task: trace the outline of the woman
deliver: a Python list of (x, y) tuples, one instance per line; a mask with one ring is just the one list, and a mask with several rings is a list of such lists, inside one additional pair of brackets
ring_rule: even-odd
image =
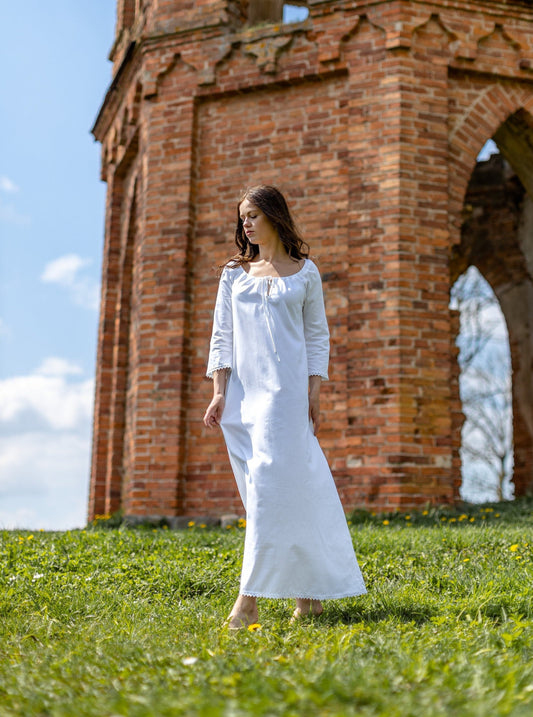
[(221, 426), (247, 519), (240, 593), (228, 619), (228, 627), (238, 629), (258, 620), (256, 597), (296, 598), (293, 620), (305, 615), (319, 615), (323, 609), (321, 600), (362, 594), (366, 592), (339, 497), (328, 464), (315, 436), (320, 424), (319, 396), (322, 379), (328, 379), (329, 339), (319, 271), (308, 257), (307, 245), (298, 234), (283, 195), (274, 187), (261, 185), (247, 190), (239, 203), (235, 241), (239, 252), (226, 265), (221, 276), (216, 303), (207, 374), (214, 379), (214, 394), (203, 419), (208, 429)]

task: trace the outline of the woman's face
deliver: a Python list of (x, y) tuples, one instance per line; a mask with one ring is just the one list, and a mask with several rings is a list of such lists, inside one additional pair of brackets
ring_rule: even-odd
[(247, 199), (244, 199), (239, 208), (240, 217), (243, 224), (244, 231), (250, 243), (259, 245), (271, 242), (277, 239), (278, 235), (276, 229), (262, 211)]

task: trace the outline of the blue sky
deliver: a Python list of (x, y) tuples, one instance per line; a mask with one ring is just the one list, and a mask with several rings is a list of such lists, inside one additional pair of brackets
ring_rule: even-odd
[(99, 179), (100, 148), (89, 132), (111, 76), (111, 63), (106, 59), (114, 38), (115, 0), (30, 0), (24, 3), (3, 3), (2, 11), (3, 38), (0, 47), (2, 90), (0, 98), (0, 526), (61, 529), (84, 525), (86, 510), (101, 257), (103, 242), (105, 186)]
[[(105, 185), (99, 180), (100, 147), (89, 133), (111, 77), (111, 63), (106, 59), (114, 38), (115, 0), (29, 0), (24, 3), (5, 2), (1, 10), (4, 33), (0, 47), (2, 82), (0, 103), (0, 528), (67, 529), (85, 525), (86, 518), (99, 292), (104, 217)], [(301, 7), (285, 17), (286, 21), (300, 19)]]

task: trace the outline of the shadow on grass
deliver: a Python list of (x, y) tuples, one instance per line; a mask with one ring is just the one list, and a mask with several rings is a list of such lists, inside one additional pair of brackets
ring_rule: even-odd
[(438, 614), (437, 610), (429, 606), (420, 606), (395, 604), (390, 606), (384, 605), (362, 606), (350, 605), (346, 606), (328, 605), (320, 619), (320, 623), (329, 626), (334, 626), (340, 624), (350, 625), (360, 623), (376, 624), (374, 623), (394, 621), (407, 624), (422, 625)]

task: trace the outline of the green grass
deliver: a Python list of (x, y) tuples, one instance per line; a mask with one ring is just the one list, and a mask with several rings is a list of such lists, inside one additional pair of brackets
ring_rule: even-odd
[(354, 544), (370, 592), (364, 597), (327, 602), (323, 617), (290, 626), (291, 601), (260, 601), (260, 629), (232, 634), (220, 628), (236, 596), (244, 531), (193, 527), (189, 530), (98, 528), (62, 533), (0, 532), (0, 715), (70, 716), (233, 715), (373, 715), (429, 717), (435, 715), (533, 715), (533, 502), (522, 501), (511, 504), (464, 509), (465, 513), (448, 511), (386, 516), (357, 513), (351, 518)]

